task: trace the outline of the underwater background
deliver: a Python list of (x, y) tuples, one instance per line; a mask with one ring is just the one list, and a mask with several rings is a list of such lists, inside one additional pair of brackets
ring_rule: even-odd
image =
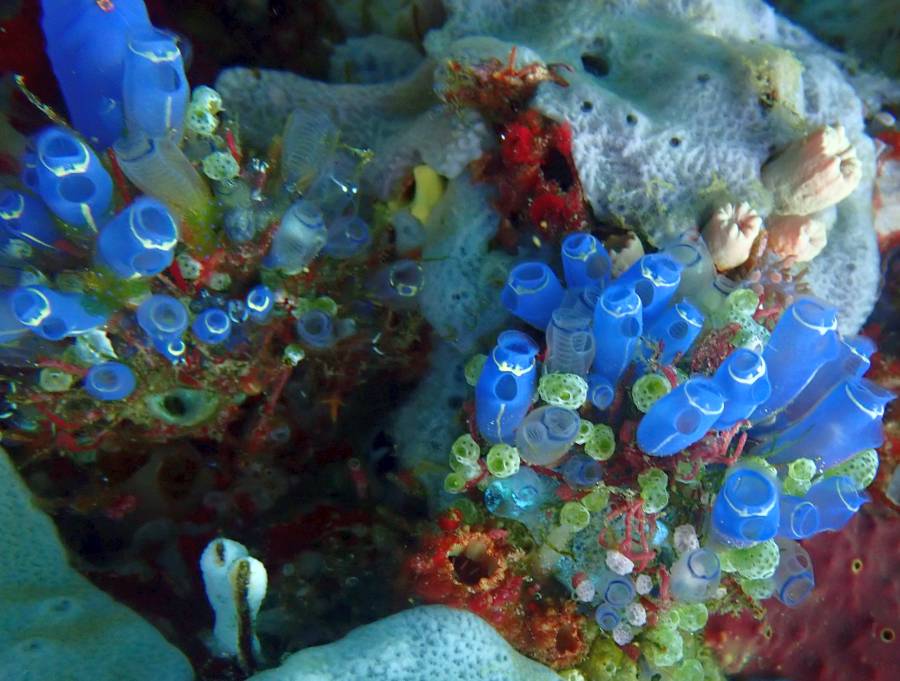
[(0, 681), (140, 680), (376, 681), (888, 681), (900, 670), (898, 407), (900, 365), (900, 13), (893, 2), (717, 0), (9, 0), (0, 8)]

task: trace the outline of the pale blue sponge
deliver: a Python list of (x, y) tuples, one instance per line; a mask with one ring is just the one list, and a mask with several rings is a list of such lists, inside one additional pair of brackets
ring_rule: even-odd
[(257, 674), (249, 681), (431, 681), (561, 681), (559, 676), (546, 667), (519, 654), (487, 623), (471, 613), (438, 606), (424, 606), (405, 611), (357, 629), (339, 641), (326, 645), (305, 649), (289, 657), (281, 667)]

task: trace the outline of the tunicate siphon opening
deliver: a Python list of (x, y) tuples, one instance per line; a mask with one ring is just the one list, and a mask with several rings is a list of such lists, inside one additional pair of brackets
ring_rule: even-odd
[(508, 374), (504, 374), (497, 382), (495, 386), (495, 394), (498, 399), (509, 402), (515, 398), (518, 391), (516, 381), (513, 377)]
[(639, 297), (644, 307), (648, 307), (653, 301), (655, 293), (655, 290), (652, 284), (646, 280), (641, 280), (636, 283), (634, 287), (635, 292)]
[(511, 279), (517, 287), (523, 287), (529, 290), (535, 290), (544, 285), (548, 276), (543, 266), (537, 263), (525, 263), (514, 268), (512, 272)]
[(84, 175), (76, 174), (66, 176), (61, 179), (58, 186), (58, 191), (60, 196), (67, 201), (74, 203), (85, 203), (95, 194), (95, 186), (94, 182)]
[(678, 414), (675, 420), (675, 426), (678, 432), (685, 435), (693, 433), (699, 425), (700, 420), (700, 416), (695, 409), (687, 409)]
[(832, 308), (824, 305), (815, 300), (809, 299), (804, 299), (796, 302), (793, 306), (793, 314), (796, 319), (805, 325), (818, 330), (825, 329), (834, 328), (836, 324), (836, 311)]
[(49, 340), (60, 340), (65, 337), (68, 331), (68, 326), (62, 318), (56, 317), (51, 317), (46, 319), (41, 323), (40, 327), (44, 336)]
[(723, 490), (723, 493), (728, 502), (736, 509), (743, 509), (765, 507), (769, 505), (771, 499), (775, 492), (773, 485), (762, 473), (752, 470), (741, 470), (727, 477)]
[(169, 242), (176, 236), (174, 224), (169, 216), (159, 209), (152, 206), (146, 206), (140, 210), (138, 223), (141, 225), (142, 236), (153, 239), (156, 243), (165, 243)]
[(688, 558), (687, 565), (692, 576), (696, 578), (711, 581), (717, 579), (720, 573), (720, 563), (718, 558), (714, 552), (706, 549), (698, 549), (693, 551)]
[(44, 162), (49, 166), (69, 164), (80, 162), (84, 159), (84, 149), (73, 139), (61, 133), (53, 135), (40, 150), (40, 154)]
[(451, 552), (449, 557), (453, 567), (455, 578), (460, 582), (470, 586), (474, 586), (483, 579), (488, 579), (494, 575), (499, 566), (497, 561), (489, 552), (490, 547), (486, 539), (475, 538), (455, 553)]
[(637, 319), (632, 317), (623, 321), (620, 327), (622, 335), (626, 338), (636, 338), (640, 333), (640, 325)]
[(556, 649), (559, 654), (569, 654), (577, 652), (581, 646), (581, 638), (577, 629), (569, 625), (564, 625), (557, 631), (556, 640)]

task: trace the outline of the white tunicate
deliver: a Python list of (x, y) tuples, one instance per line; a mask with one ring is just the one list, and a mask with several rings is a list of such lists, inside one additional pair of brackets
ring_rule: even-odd
[(631, 573), (634, 568), (634, 562), (618, 551), (611, 550), (606, 552), (606, 564), (609, 569), (619, 575), (626, 575)]
[(309, 201), (302, 199), (293, 203), (284, 214), (280, 224), (274, 235), (266, 262), (268, 266), (280, 269), (286, 274), (290, 275), (300, 273), (319, 253), (327, 241), (327, 232), (322, 214), (316, 205)]
[[(247, 549), (239, 543), (228, 539), (215, 539), (206, 548), (201, 556), (200, 565), (207, 597), (215, 613), (214, 637), (217, 653), (226, 656), (239, 658), (243, 666), (249, 666), (253, 661), (246, 656), (259, 656), (260, 647), (254, 631), (255, 620), (267, 590), (267, 571), (261, 562), (249, 556)], [(242, 644), (250, 640), (251, 650), (245, 650)], [(244, 629), (249, 625), (249, 632)]]
[(699, 542), (695, 528), (691, 525), (681, 525), (675, 528), (673, 541), (676, 552), (679, 555), (693, 550), (699, 548)]
[(648, 575), (642, 574), (636, 577), (635, 582), (635, 590), (640, 595), (646, 595), (652, 590), (653, 586), (652, 579)]
[(635, 601), (628, 604), (625, 608), (625, 617), (631, 625), (639, 627), (647, 623), (647, 614), (645, 608), (639, 602)]
[(612, 634), (614, 642), (620, 646), (624, 646), (630, 643), (634, 637), (631, 627), (623, 623), (619, 623), (613, 630)]

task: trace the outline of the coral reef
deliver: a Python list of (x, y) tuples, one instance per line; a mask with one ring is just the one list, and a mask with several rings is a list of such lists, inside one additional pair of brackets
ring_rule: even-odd
[[(863, 71), (758, 1), (327, 0), (289, 8), (263, 2), (174, 5), (139, 1), (43, 0), (40, 18), (25, 0), (24, 23), (40, 21), (50, 66), (24, 62), (0, 126), (0, 390), (5, 498), (24, 521), (0, 546), (0, 586), (8, 592), (12, 678), (61, 675), (49, 668), (78, 655), (119, 664), (126, 675), (225, 681), (245, 679), (566, 679), (570, 681), (716, 681), (724, 670), (806, 677), (883, 673), (894, 646), (896, 595), (887, 578), (890, 562), (859, 553), (867, 544), (897, 545), (896, 319), (879, 317), (859, 336), (886, 273), (886, 294), (876, 313), (895, 312), (897, 123), (887, 110), (900, 96), (895, 84)], [(184, 655), (67, 566), (59, 539), (74, 551), (78, 571), (158, 625)], [(221, 51), (221, 73), (202, 32), (177, 33), (208, 18), (210, 27), (243, 27)], [(847, 614), (811, 631), (800, 620), (835, 603)], [(235, 58), (241, 42), (263, 37), (258, 60)], [(284, 62), (304, 75), (269, 70), (298, 38), (304, 43)], [(60, 529), (33, 509), (15, 468)], [(119, 621), (120, 647), (110, 653), (105, 621)], [(61, 98), (43, 80), (41, 70), (55, 74)], [(39, 536), (25, 555), (25, 532)]]

